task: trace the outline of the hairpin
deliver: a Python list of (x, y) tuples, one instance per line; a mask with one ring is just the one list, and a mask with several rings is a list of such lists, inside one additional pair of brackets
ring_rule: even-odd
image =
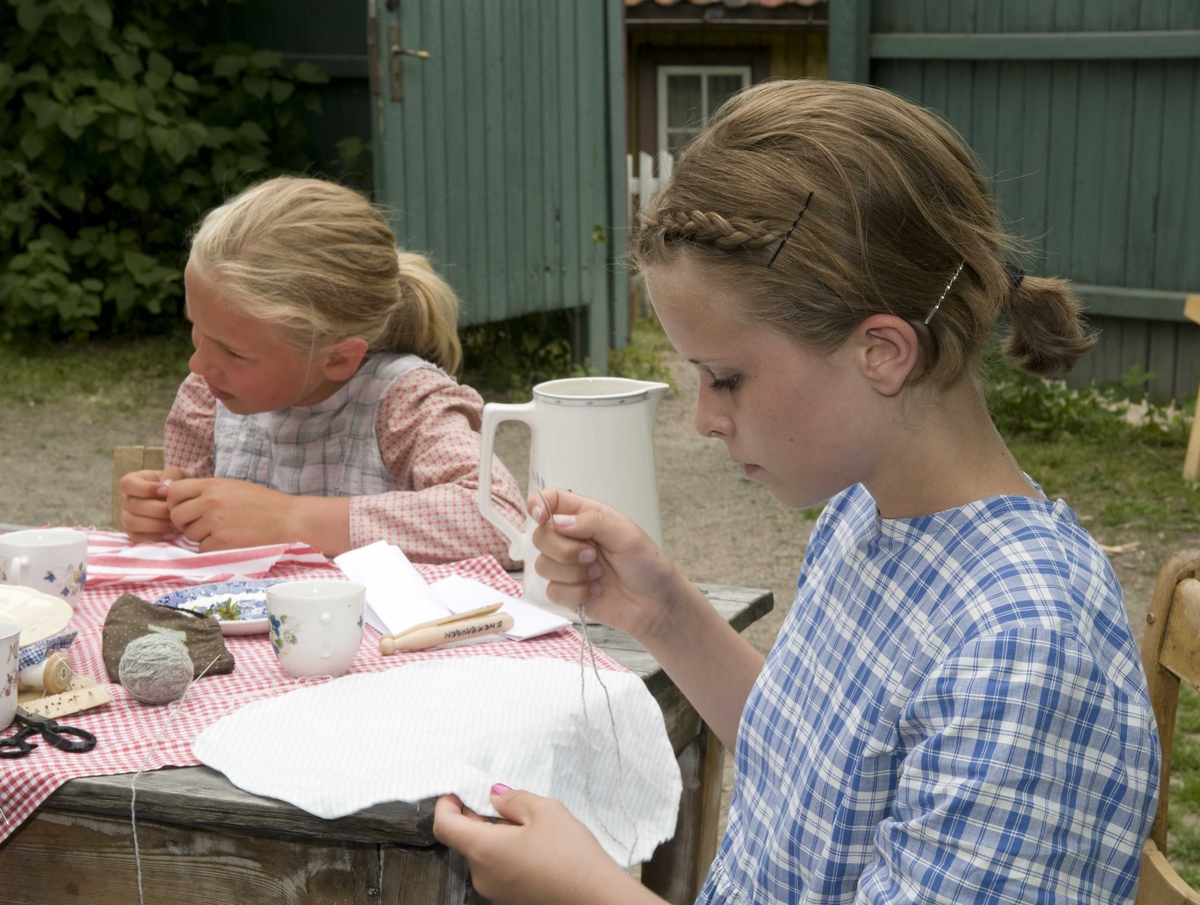
[(1025, 275), (1025, 271), (1020, 267), (1011, 263), (1005, 263), (1003, 267), (1008, 278), (1008, 288), (1010, 294), (1016, 291), (1020, 285)]
[(954, 274), (946, 286), (940, 298), (924, 320), (925, 325), (929, 324), (945, 299), (965, 266), (965, 259), (960, 263)]
[(810, 191), (802, 207), (773, 254), (766, 267), (770, 269), (791, 235), (796, 226), (806, 211), (814, 192)]

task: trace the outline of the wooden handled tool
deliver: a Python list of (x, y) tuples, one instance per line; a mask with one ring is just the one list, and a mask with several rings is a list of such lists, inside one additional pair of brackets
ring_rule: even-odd
[(389, 655), (397, 651), (423, 650), (466, 638), (508, 631), (513, 625), (513, 617), (507, 613), (496, 614), (503, 604), (496, 603), (483, 607), (419, 624), (397, 635), (386, 635), (381, 638), (379, 646), (381, 654)]

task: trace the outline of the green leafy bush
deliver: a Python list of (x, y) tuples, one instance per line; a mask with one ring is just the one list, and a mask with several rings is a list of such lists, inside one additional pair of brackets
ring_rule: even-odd
[(1166, 445), (1186, 445), (1190, 424), (1190, 408), (1185, 401), (1182, 410), (1146, 399), (1146, 384), (1156, 377), (1136, 365), (1119, 381), (1104, 385), (1069, 388), (1062, 380), (1051, 380), (1023, 372), (1004, 361), (995, 350), (986, 359), (986, 392), (989, 409), (996, 426), (1005, 437), (1023, 436), (1049, 440), (1072, 436), (1099, 439), (1135, 434), (1140, 440)]
[[(463, 328), (460, 333), (464, 356), (462, 381), (477, 388), (487, 397), (515, 401), (528, 399), (533, 385), (547, 380), (598, 373), (590, 362), (575, 363), (568, 338), (572, 327), (572, 314), (568, 311), (554, 311), (528, 315), (500, 322)], [(640, 319), (633, 325), (630, 343), (623, 350), (609, 350), (608, 371), (610, 375), (642, 380), (666, 382), (676, 389), (668, 368), (659, 355), (671, 346), (658, 322)]]
[(191, 35), (205, 26), (208, 0), (143, 0), (135, 5), (106, 0), (3, 0), (0, 4), (0, 338), (55, 338), (143, 328), (176, 313), (182, 296), (181, 265), (187, 232), (200, 214), (253, 180), (308, 164), (296, 150), (306, 145), (303, 113), (319, 102), (308, 86), (326, 81), (326, 76), (310, 63), (288, 68), (279, 53), (230, 44), (197, 47)]

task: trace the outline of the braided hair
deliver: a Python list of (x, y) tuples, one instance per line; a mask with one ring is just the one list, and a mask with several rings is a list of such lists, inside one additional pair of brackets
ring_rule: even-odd
[[(642, 214), (630, 251), (639, 270), (665, 266), (684, 254), (704, 263), (745, 301), (748, 316), (816, 350), (834, 350), (866, 319), (877, 313), (893, 314), (913, 323), (922, 352), (910, 380), (950, 385), (973, 370), (1002, 315), (1012, 325), (1004, 352), (1025, 370), (1048, 374), (1064, 372), (1096, 341), (1082, 327), (1077, 300), (1064, 280), (1028, 276), (1014, 284), (1005, 265), (1026, 248), (1002, 228), (989, 185), (977, 160), (953, 129), (929, 111), (872, 86), (814, 80), (766, 82), (737, 94), (721, 107), (709, 128), (683, 154), (670, 180)], [(924, 323), (936, 302), (943, 297), (935, 318)]]

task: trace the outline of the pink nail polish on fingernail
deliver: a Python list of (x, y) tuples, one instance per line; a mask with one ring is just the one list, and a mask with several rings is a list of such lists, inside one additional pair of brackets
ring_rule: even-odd
[(540, 524), (542, 519), (543, 511), (541, 506), (535, 506), (530, 509), (530, 515), (536, 523)]
[(491, 788), (491, 794), (497, 796), (505, 794), (511, 790), (510, 787), (502, 783), (496, 783)]
[(559, 526), (566, 527), (574, 526), (576, 522), (576, 517), (573, 515), (557, 514), (553, 516), (554, 523)]
[(596, 597), (603, 593), (603, 586), (597, 583), (590, 586), (590, 594), (592, 597)]
[(599, 579), (603, 573), (602, 567), (598, 564), (594, 564), (588, 571), (588, 579)]
[(580, 551), (578, 559), (580, 563), (587, 563), (594, 562), (597, 557), (597, 552), (594, 548), (589, 546)]

